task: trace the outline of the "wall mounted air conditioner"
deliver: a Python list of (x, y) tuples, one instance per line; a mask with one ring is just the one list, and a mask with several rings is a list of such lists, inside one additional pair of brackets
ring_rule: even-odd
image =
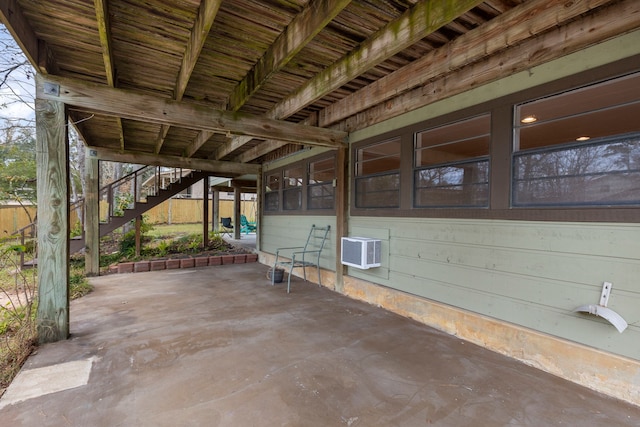
[(379, 267), (381, 264), (381, 241), (377, 239), (358, 237), (342, 237), (341, 242), (341, 264), (364, 269), (368, 269), (374, 267)]

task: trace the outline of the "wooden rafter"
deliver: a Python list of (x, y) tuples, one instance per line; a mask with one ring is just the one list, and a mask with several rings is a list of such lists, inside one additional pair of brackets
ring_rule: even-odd
[(598, 42), (622, 33), (636, 29), (640, 26), (640, 17), (637, 0), (624, 0), (607, 7), (601, 8), (579, 21), (570, 20), (563, 26), (511, 47), (483, 60), (461, 68), (456, 73), (444, 75), (423, 85), (369, 109), (361, 115), (350, 118), (346, 125), (352, 128), (359, 128), (381, 122), (401, 114), (467, 91), (471, 88), (480, 86), (531, 68), (579, 50)]
[[(274, 74), (281, 69), (329, 23), (336, 16), (349, 4), (352, 0), (316, 0), (309, 4), (290, 24), (252, 69), (236, 87), (230, 96), (228, 109), (236, 111)], [(210, 158), (221, 159), (250, 141), (249, 137), (236, 137), (213, 152)]]
[(281, 69), (351, 2), (351, 0), (314, 0), (298, 15), (293, 20), (285, 30), (275, 41), (240, 83), (236, 87), (230, 96), (228, 109), (236, 111), (274, 74)]
[(184, 157), (190, 157), (194, 155), (198, 151), (200, 147), (206, 143), (208, 139), (214, 135), (214, 132), (204, 130), (199, 132), (195, 139), (184, 149), (183, 154)]
[(244, 164), (232, 162), (213, 161), (204, 159), (186, 158), (178, 156), (161, 155), (148, 153), (130, 152), (125, 152), (97, 147), (88, 147), (88, 151), (90, 151), (92, 156), (101, 160), (129, 163), (171, 167), (191, 169), (214, 173), (219, 176), (232, 177), (247, 174), (255, 174), (259, 172), (261, 166), (253, 164)]
[[(248, 162), (263, 156), (270, 152), (275, 150), (287, 144), (280, 141), (267, 140), (236, 156), (233, 160), (234, 161), (243, 163)], [(313, 113), (300, 123), (301, 124), (313, 126), (317, 125), (318, 114)]]
[[(206, 39), (220, 7), (222, 0), (203, 0), (200, 7), (196, 20), (190, 35), (177, 79), (174, 92), (174, 99), (178, 101), (182, 100), (185, 91), (190, 78)], [(163, 125), (158, 136), (154, 152), (159, 153), (169, 130), (169, 125)], [(205, 135), (201, 134), (198, 140), (202, 140)], [(207, 137), (202, 143), (206, 142)]]
[(325, 127), (379, 104), (413, 88), (420, 86), (437, 77), (449, 74), (463, 67), (523, 41), (535, 34), (539, 34), (590, 10), (607, 3), (607, 0), (596, 0), (589, 2), (575, 2), (568, 8), (566, 1), (533, 0), (509, 11), (482, 26), (463, 34), (449, 44), (428, 54), (421, 58), (330, 105), (320, 112), (319, 125)]
[[(107, 0), (94, 0), (95, 9), (104, 65), (107, 83), (111, 87), (116, 87), (116, 72), (113, 60), (112, 42), (110, 21)], [(121, 150), (125, 150), (125, 142), (122, 121), (120, 118), (116, 118), (116, 126), (117, 126)]]
[(288, 117), (335, 90), (368, 70), (415, 43), (479, 4), (483, 0), (461, 0), (454, 2), (449, 1), (435, 2), (427, 0), (419, 2), (397, 19), (391, 22), (343, 58), (316, 75), (291, 95), (277, 104), (267, 113), (267, 117), (280, 119)]
[[(421, 1), (414, 6), (397, 19), (391, 22), (343, 58), (319, 73), (291, 95), (277, 104), (267, 113), (265, 117), (283, 119), (288, 117), (328, 94), (394, 55), (450, 22), (483, 1), (479, 0), (461, 0), (456, 2), (441, 2)], [(218, 159), (231, 152), (231, 143), (218, 149), (214, 156)], [(249, 137), (232, 143), (237, 147), (248, 142)]]
[[(87, 111), (129, 119), (193, 129), (250, 136), (263, 139), (273, 139), (293, 143), (336, 148), (345, 145), (346, 132), (308, 126), (221, 110), (197, 104), (172, 100), (155, 96), (72, 79), (48, 76), (36, 87), (37, 97), (61, 101)], [(45, 87), (58, 89), (45, 91)]]

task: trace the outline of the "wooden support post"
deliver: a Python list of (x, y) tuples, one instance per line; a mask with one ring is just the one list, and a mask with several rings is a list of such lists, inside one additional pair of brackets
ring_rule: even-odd
[(203, 227), (203, 248), (207, 248), (209, 244), (209, 235), (208, 228), (209, 220), (208, 222), (209, 210), (209, 199), (208, 195), (209, 189), (209, 177), (205, 177), (203, 181), (203, 219), (202, 223)]
[(135, 222), (135, 255), (136, 257), (140, 257), (141, 251), (141, 231), (142, 219), (142, 215), (140, 215), (136, 217)]
[[(37, 209), (38, 223), (38, 293), (39, 301), (37, 313), (37, 332), (40, 343), (52, 342), (67, 339), (69, 334), (69, 301), (68, 297), (69, 273), (69, 198), (68, 151), (65, 103), (38, 98), (35, 103), (37, 132), (36, 141), (37, 183), (38, 205)], [(37, 80), (41, 83), (40, 75)]]
[(234, 227), (234, 239), (239, 240), (241, 237), (241, 226), (240, 222), (241, 222), (240, 218), (241, 212), (241, 199), (242, 195), (240, 186), (234, 186), (234, 217), (233, 221)]
[(84, 207), (85, 211), (84, 216), (85, 246), (85, 274), (88, 276), (95, 276), (99, 275), (99, 260), (100, 256), (99, 249), (99, 240), (100, 242), (99, 230), (99, 161), (96, 157), (92, 157), (90, 151), (85, 155), (85, 169), (86, 191)]
[(212, 206), (213, 210), (212, 217), (212, 230), (219, 230), (220, 218), (219, 220), (220, 214), (220, 208), (219, 204), (220, 198), (220, 191), (214, 188), (213, 191), (213, 197)]
[(262, 208), (263, 179), (262, 171), (262, 167), (257, 175), (256, 192), (256, 215), (255, 219), (256, 223), (256, 249), (258, 252), (261, 251), (261, 242)]
[(344, 275), (346, 268), (341, 262), (341, 237), (348, 235), (348, 162), (349, 164), (348, 148), (342, 148), (337, 150), (336, 190), (335, 195), (336, 199), (336, 231), (335, 242), (336, 246), (335, 250), (336, 256), (336, 271), (335, 290), (340, 293), (344, 293)]

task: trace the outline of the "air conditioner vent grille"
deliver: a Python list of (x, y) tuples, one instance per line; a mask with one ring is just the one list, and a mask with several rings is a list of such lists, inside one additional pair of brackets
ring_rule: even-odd
[(342, 237), (342, 251), (341, 260), (342, 264), (362, 269), (366, 269), (374, 267), (379, 267), (381, 264), (381, 240), (359, 237)]

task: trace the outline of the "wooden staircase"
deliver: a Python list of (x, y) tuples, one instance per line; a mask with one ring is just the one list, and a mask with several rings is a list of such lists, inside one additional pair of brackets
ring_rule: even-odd
[[(178, 169), (170, 169), (151, 166), (145, 166), (100, 189), (100, 200), (103, 205), (105, 201), (108, 207), (106, 218), (102, 218), (98, 228), (100, 237), (105, 236), (165, 201), (181, 192), (210, 175), (208, 172)], [(23, 245), (29, 239), (35, 238), (36, 224), (35, 222), (17, 231), (15, 235), (21, 239)], [(83, 235), (70, 238), (70, 255), (84, 249), (85, 245), (84, 231)], [(84, 213), (84, 198), (70, 204), (70, 209)], [(26, 261), (22, 255), (21, 266), (24, 267), (36, 264), (36, 260)], [(83, 214), (79, 217), (84, 218)]]

